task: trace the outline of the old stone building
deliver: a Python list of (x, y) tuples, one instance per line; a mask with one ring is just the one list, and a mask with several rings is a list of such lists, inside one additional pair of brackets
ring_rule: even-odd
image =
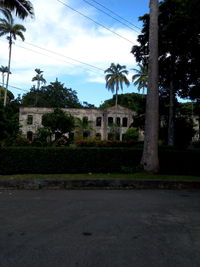
[[(90, 137), (98, 137), (102, 140), (109, 140), (109, 133), (110, 129), (109, 125), (115, 124), (115, 125), (119, 126), (119, 139), (121, 140), (123, 139), (123, 135), (131, 125), (133, 121), (134, 112), (127, 108), (118, 105), (117, 107), (113, 106), (103, 110), (99, 109), (82, 109), (68, 108), (62, 109), (66, 114), (70, 114), (74, 117), (81, 118), (88, 117), (88, 120), (92, 122), (91, 126), (94, 130), (90, 132)], [(22, 133), (30, 140), (34, 139), (34, 135), (38, 129), (42, 127), (42, 118), (43, 114), (50, 113), (54, 112), (52, 108), (38, 108), (20, 107), (19, 120)]]

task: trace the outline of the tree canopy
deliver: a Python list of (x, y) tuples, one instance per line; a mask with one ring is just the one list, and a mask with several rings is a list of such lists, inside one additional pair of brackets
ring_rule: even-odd
[(123, 65), (111, 63), (110, 67), (104, 71), (106, 74), (105, 78), (106, 82), (106, 89), (107, 87), (109, 91), (110, 89), (112, 93), (116, 92), (116, 100), (115, 105), (117, 106), (118, 93), (119, 89), (123, 90), (123, 84), (129, 86), (130, 83), (127, 77), (128, 73), (128, 72), (125, 65)]
[[(165, 0), (159, 3), (159, 62), (160, 84), (160, 89), (165, 90), (169, 88), (171, 82), (173, 82), (173, 90), (178, 93), (179, 96), (184, 98), (187, 97), (195, 96), (196, 87), (198, 87), (198, 92), (200, 92), (200, 80), (199, 76), (200, 70), (200, 24), (199, 20), (200, 6), (199, 0)], [(131, 52), (136, 56), (136, 61), (141, 63), (148, 64), (149, 46), (148, 48), (149, 26), (149, 15), (148, 13), (138, 19), (143, 22), (143, 27), (142, 32), (138, 37), (139, 45), (134, 45)]]
[(60, 109), (56, 108), (53, 113), (44, 114), (42, 117), (42, 125), (51, 129), (52, 132), (54, 133), (58, 132), (61, 135), (65, 133), (70, 133), (74, 128), (74, 123), (75, 125), (74, 118), (70, 115), (66, 114)]
[(31, 2), (27, 0), (1, 0), (0, 3), (0, 8), (3, 9), (9, 9), (9, 10), (14, 12), (19, 18), (24, 19), (28, 16), (34, 17), (34, 11), (33, 6)]
[(76, 91), (71, 89), (66, 88), (62, 83), (57, 80), (55, 82), (51, 82), (48, 86), (43, 86), (39, 89), (37, 89), (33, 86), (30, 91), (22, 97), (22, 104), (23, 106), (40, 107), (61, 108), (78, 108), (82, 107), (78, 99)]

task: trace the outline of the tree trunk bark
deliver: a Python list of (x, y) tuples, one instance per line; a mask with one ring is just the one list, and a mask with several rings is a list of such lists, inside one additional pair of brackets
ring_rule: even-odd
[(4, 71), (2, 74), (2, 87), (4, 87)]
[(170, 82), (169, 95), (169, 114), (168, 131), (168, 145), (170, 146), (174, 146), (175, 140), (175, 96), (173, 84), (173, 81)]
[(117, 82), (116, 87), (116, 96), (115, 103), (115, 107), (117, 107), (118, 103), (118, 93), (119, 87)]
[(150, 0), (150, 20), (149, 43), (149, 52), (148, 75), (148, 83), (146, 105), (145, 128), (144, 146), (142, 160), (141, 162), (145, 171), (151, 173), (157, 173), (159, 170), (158, 147), (158, 140), (159, 118), (159, 105), (158, 82), (158, 0)]
[(10, 71), (11, 59), (12, 45), (12, 41), (11, 36), (10, 34), (9, 41), (9, 55), (8, 66), (8, 70), (6, 84), (5, 92), (4, 97), (4, 106), (6, 106), (7, 102), (7, 95), (9, 80)]

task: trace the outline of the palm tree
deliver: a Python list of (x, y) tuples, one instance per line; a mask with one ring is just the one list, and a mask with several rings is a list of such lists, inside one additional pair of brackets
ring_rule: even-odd
[[(1, 66), (0, 68), (0, 72), (2, 72), (2, 86), (3, 88), (5, 83), (4, 82), (5, 77), (5, 73), (8, 73), (8, 67), (6, 66)], [(10, 73), (11, 75), (11, 72)]]
[(105, 76), (106, 83), (106, 87), (107, 89), (112, 91), (113, 94), (115, 90), (116, 92), (115, 106), (116, 106), (117, 108), (119, 86), (123, 91), (123, 83), (125, 83), (128, 87), (130, 83), (126, 75), (128, 75), (128, 71), (126, 70), (126, 66), (122, 66), (119, 64), (115, 65), (114, 63), (111, 63), (111, 66), (103, 72), (105, 73), (109, 73)]
[(159, 108), (158, 85), (158, 0), (150, 0), (150, 18), (149, 41), (149, 51), (148, 74), (148, 83), (146, 103), (145, 129), (144, 147), (143, 151), (142, 162), (141, 162), (145, 171), (149, 172), (154, 173), (158, 172), (159, 168), (158, 149), (158, 139), (159, 117)]
[(34, 11), (33, 6), (31, 2), (27, 0), (1, 0), (0, 2), (0, 6), (1, 10), (4, 9), (9, 9), (11, 11), (15, 12), (16, 16), (17, 16), (22, 19), (23, 19), (28, 16), (34, 17)]
[(92, 121), (89, 120), (88, 117), (84, 116), (81, 120), (81, 118), (76, 118), (75, 128), (78, 134), (79, 139), (80, 138), (84, 138), (84, 135), (87, 135), (88, 136), (90, 131), (93, 130), (91, 126), (92, 122)]
[(42, 73), (44, 72), (42, 71), (41, 70), (36, 68), (35, 71), (37, 73), (35, 77), (32, 78), (32, 81), (37, 81), (37, 90), (39, 90), (42, 82), (44, 85), (46, 82), (46, 80), (44, 78)]
[(144, 95), (144, 91), (146, 87), (147, 89), (147, 84), (148, 70), (147, 65), (139, 64), (138, 65), (139, 69), (132, 69), (137, 73), (132, 76), (132, 80), (134, 84), (135, 85), (137, 86), (138, 84), (138, 91), (140, 91), (142, 89)]
[(10, 70), (11, 62), (11, 57), (12, 49), (13, 39), (16, 40), (18, 35), (23, 41), (25, 40), (24, 36), (22, 32), (25, 32), (26, 30), (26, 29), (23, 25), (19, 24), (14, 24), (14, 20), (11, 13), (8, 9), (2, 11), (5, 17), (4, 19), (0, 18), (0, 37), (5, 35), (9, 35), (7, 37), (9, 44), (9, 51), (8, 68), (7, 77), (5, 94), (4, 101), (4, 106), (6, 106), (6, 102), (7, 94), (9, 79)]

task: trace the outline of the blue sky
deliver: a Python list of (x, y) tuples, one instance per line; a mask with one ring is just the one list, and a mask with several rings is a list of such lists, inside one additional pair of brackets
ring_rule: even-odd
[[(130, 28), (105, 15), (98, 10), (87, 3), (88, 2), (103, 10), (102, 6), (98, 5), (94, 0), (59, 0), (48, 0), (48, 5), (46, 0), (32, 0), (35, 10), (35, 19), (28, 19), (19, 22), (26, 27), (25, 42), (16, 41), (13, 50), (11, 68), (12, 74), (10, 78), (10, 84), (23, 90), (9, 88), (16, 96), (28, 92), (34, 83), (30, 81), (35, 74), (33, 69), (38, 68), (44, 71), (44, 77), (48, 83), (53, 82), (57, 78), (67, 87), (77, 91), (78, 98), (81, 102), (85, 101), (98, 106), (105, 100), (112, 97), (112, 93), (105, 88), (104, 70), (109, 67), (112, 62), (128, 66), (130, 80), (134, 72), (130, 69), (136, 68), (136, 63), (133, 56), (130, 52), (133, 45), (137, 43), (137, 32)], [(125, 19), (137, 26), (141, 27), (138, 21), (138, 17), (149, 11), (149, 0), (95, 0), (100, 4), (105, 6)], [(8, 49), (8, 45), (5, 37), (1, 37), (0, 42), (1, 55), (0, 56), (0, 65), (7, 66)], [(64, 5), (65, 4), (75, 9), (125, 38), (122, 38), (89, 20)], [(132, 83), (129, 88), (124, 87), (124, 93), (131, 92), (137, 92)], [(88, 66), (80, 63), (79, 61), (84, 62), (95, 67)], [(109, 11), (104, 9), (105, 13)]]

